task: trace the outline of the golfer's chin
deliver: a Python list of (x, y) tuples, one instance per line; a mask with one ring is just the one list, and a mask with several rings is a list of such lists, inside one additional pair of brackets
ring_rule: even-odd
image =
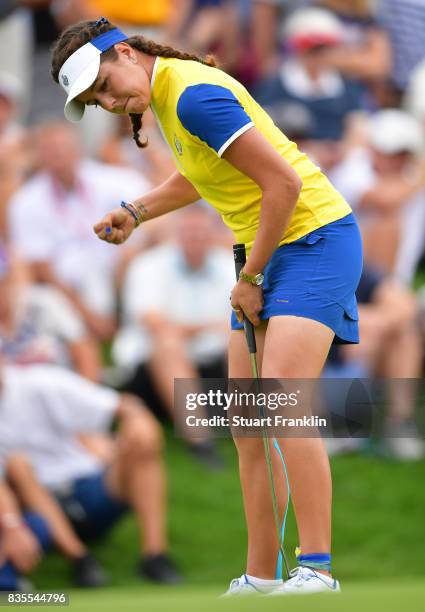
[(122, 112), (126, 114), (143, 114), (149, 105), (149, 101), (143, 99), (137, 98), (129, 98), (125, 104)]

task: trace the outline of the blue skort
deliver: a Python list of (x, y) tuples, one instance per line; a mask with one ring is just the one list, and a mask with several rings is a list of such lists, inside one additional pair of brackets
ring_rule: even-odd
[[(271, 317), (288, 315), (303, 317), (321, 322), (335, 332), (334, 343), (358, 343), (359, 339), (357, 303), (355, 293), (360, 279), (362, 268), (362, 241), (355, 217), (351, 213), (342, 219), (326, 225), (289, 244), (280, 246), (272, 256), (264, 271), (264, 307), (260, 314), (261, 320), (267, 320)], [(233, 311), (231, 319), (232, 330), (242, 329)]]

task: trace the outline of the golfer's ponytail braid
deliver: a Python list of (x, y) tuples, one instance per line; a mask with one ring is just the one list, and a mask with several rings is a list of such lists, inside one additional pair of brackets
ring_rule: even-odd
[(126, 42), (133, 48), (151, 56), (158, 56), (168, 58), (174, 58), (199, 62), (211, 66), (217, 66), (213, 56), (209, 55), (204, 58), (202, 58), (197, 55), (175, 49), (175, 48), (157, 43), (142, 36), (131, 36)]
[[(55, 81), (59, 83), (59, 71), (66, 60), (79, 48), (94, 38), (117, 27), (103, 17), (97, 21), (84, 21), (68, 27), (62, 33), (52, 48), (52, 56), (51, 75)], [(217, 66), (213, 56), (202, 58), (194, 54), (177, 50), (172, 47), (160, 44), (140, 36), (132, 36), (125, 41), (129, 46), (150, 56), (158, 56), (199, 62), (212, 67)], [(140, 131), (142, 127), (142, 114), (130, 114), (133, 132), (133, 138), (139, 148), (145, 148), (149, 142), (140, 140)], [(101, 54), (101, 61), (114, 61), (118, 57), (114, 47)]]

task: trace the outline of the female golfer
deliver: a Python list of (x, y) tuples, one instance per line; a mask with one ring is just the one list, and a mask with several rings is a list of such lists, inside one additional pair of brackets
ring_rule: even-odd
[[(241, 84), (215, 67), (214, 63), (137, 36), (128, 37), (104, 18), (72, 25), (62, 33), (53, 50), (52, 76), (66, 90), (65, 116), (72, 121), (80, 120), (86, 105), (97, 105), (113, 113), (128, 113), (132, 120), (135, 141), (139, 147), (147, 146), (139, 134), (145, 109), (151, 108), (174, 157), (177, 170), (168, 180), (141, 198), (113, 209), (93, 228), (100, 239), (121, 245), (139, 224), (204, 198), (218, 211), (235, 236), (236, 242), (246, 244), (249, 256), (231, 296), (232, 328), (229, 350), (229, 377), (250, 378), (251, 368), (241, 323), (243, 313), (255, 326), (262, 377), (279, 378), (318, 378), (332, 342), (358, 343), (358, 321), (355, 292), (361, 271), (361, 239), (349, 206), (321, 172), (277, 127)], [(331, 576), (331, 478), (327, 454), (320, 438), (291, 438), (280, 441), (291, 485), (301, 550), (292, 578), (284, 582), (274, 578), (278, 546), (262, 438), (236, 438), (240, 471), (248, 533), (247, 572), (231, 583), (229, 594), (339, 591), (339, 583)]]

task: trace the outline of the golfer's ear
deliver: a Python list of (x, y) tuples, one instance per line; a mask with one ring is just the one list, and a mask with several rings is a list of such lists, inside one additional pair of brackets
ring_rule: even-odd
[(134, 55), (134, 51), (132, 49), (128, 44), (124, 42), (121, 42), (114, 45), (114, 48), (116, 52), (128, 58), (130, 58)]

